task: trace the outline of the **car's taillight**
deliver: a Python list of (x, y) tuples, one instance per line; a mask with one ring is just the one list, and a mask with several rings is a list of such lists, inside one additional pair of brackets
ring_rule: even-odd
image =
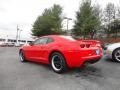
[(90, 44), (86, 44), (86, 47), (89, 48), (90, 46)]
[(80, 47), (83, 48), (85, 47), (85, 44), (81, 44)]
[(90, 46), (90, 44), (81, 44), (80, 47), (83, 48), (89, 48)]

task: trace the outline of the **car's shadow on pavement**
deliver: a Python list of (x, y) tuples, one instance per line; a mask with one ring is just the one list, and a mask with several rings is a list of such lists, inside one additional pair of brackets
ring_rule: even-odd
[(72, 78), (72, 80), (77, 80), (75, 79), (82, 81), (80, 80), (84, 80), (86, 81), (95, 83), (103, 85), (102, 81), (103, 82), (105, 79), (106, 81), (106, 77), (104, 73), (103, 69), (102, 69), (96, 65), (88, 65), (81, 68), (77, 68), (69, 69), (65, 72), (61, 74), (58, 74), (54, 72), (50, 66), (51, 65), (48, 65), (40, 63), (31, 62), (27, 62), (30, 66), (34, 66), (39, 68), (39, 73), (40, 71), (39, 75), (40, 73), (41, 75), (41, 71), (43, 76), (45, 72), (49, 73), (44, 76), (53, 78), (54, 76), (54, 79), (60, 79), (60, 77), (63, 81), (66, 77), (66, 79)]
[[(75, 68), (71, 69), (69, 68), (67, 72), (66, 72), (62, 74), (76, 74), (76, 73), (81, 74), (79, 76), (75, 76), (77, 77), (81, 76), (82, 74), (82, 76), (86, 76), (90, 74), (91, 75), (97, 76), (98, 77), (102, 77), (101, 73), (101, 69), (96, 67), (92, 65), (88, 65), (84, 66), (80, 68)], [(51, 66), (46, 64), (36, 62), (28, 61), (30, 62), (26, 62), (24, 63), (28, 63), (33, 65), (42, 67), (48, 69), (46, 70), (51, 70), (52, 72), (52, 70)]]
[[(69, 68), (67, 72), (61, 74), (71, 74), (69, 75), (74, 74), (79, 74), (75, 76), (77, 77), (84, 76), (86, 76), (84, 77), (91, 76), (102, 77), (102, 74), (101, 69), (95, 66), (91, 65), (88, 65), (84, 66), (80, 68), (75, 68), (71, 69)], [(51, 66), (46, 64), (36, 62), (28, 61), (30, 62), (25, 62), (36, 66), (39, 66), (51, 71), (52, 71), (52, 70)]]
[(65, 74), (73, 74), (71, 75), (75, 74), (75, 77), (80, 77), (84, 79), (85, 78), (92, 79), (90, 80), (94, 79), (93, 80), (96, 78), (103, 78), (104, 77), (102, 72), (101, 69), (94, 66), (88, 65), (89, 66), (85, 66), (81, 68), (76, 68), (69, 70), (69, 72)]
[(23, 63), (27, 63), (32, 66), (33, 66), (33, 65), (41, 68), (41, 67), (47, 70), (51, 70), (52, 72), (50, 65), (48, 65), (43, 63), (30, 61), (25, 62)]
[[(104, 79), (105, 78), (103, 73), (101, 69), (102, 68), (97, 67), (93, 65), (88, 65), (81, 68), (78, 68), (68, 69), (68, 71), (64, 73), (60, 74), (60, 76), (71, 77), (80, 78), (81, 79), (85, 79), (89, 80), (93, 82), (99, 81), (100, 79)], [(40, 63), (33, 62), (29, 61), (31, 62), (26, 62), (31, 65), (31, 64), (37, 66), (39, 66), (41, 69), (41, 67), (48, 72), (48, 71), (52, 73), (54, 73), (56, 72), (53, 72), (52, 67), (51, 69), (50, 65), (48, 65)], [(55, 74), (53, 75), (58, 75), (56, 74)]]

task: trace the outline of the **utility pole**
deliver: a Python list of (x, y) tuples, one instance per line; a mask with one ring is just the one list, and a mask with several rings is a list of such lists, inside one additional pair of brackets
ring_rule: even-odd
[(20, 44), (20, 39), (21, 31), (23, 30), (19, 30), (19, 46)]
[(5, 43), (8, 43), (8, 35), (6, 35)]
[(72, 18), (65, 17), (63, 18), (67, 20), (67, 31), (66, 29), (67, 33), (68, 35), (69, 33), (68, 34), (69, 26), (69, 20), (72, 20)]
[(18, 44), (18, 34), (19, 28), (17, 24), (17, 29), (16, 40), (16, 44)]

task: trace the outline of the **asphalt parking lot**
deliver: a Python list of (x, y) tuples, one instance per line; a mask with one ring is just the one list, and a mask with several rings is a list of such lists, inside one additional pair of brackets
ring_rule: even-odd
[(89, 65), (81, 69), (80, 68), (74, 69), (72, 69), (67, 72), (63, 74), (57, 74), (53, 72), (51, 68), (47, 65), (35, 63), (31, 62), (21, 63), (18, 58), (18, 50), (20, 50), (16, 47), (0, 47), (0, 90), (120, 90), (120, 63), (116, 63), (109, 60), (105, 60), (105, 57), (103, 57), (100, 61), (95, 64), (91, 65)]

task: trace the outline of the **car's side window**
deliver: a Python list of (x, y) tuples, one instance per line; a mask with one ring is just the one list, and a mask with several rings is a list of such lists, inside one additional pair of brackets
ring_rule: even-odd
[(43, 38), (45, 37), (37, 39), (34, 43), (35, 45), (40, 44), (46, 44), (48, 39), (49, 38)]
[(44, 38), (40, 38), (35, 41), (34, 40), (34, 45), (41, 44), (46, 44), (50, 43), (54, 41), (52, 38), (46, 37), (42, 37)]
[(40, 38), (38, 39), (33, 42), (35, 45), (38, 44), (39, 44)]
[(39, 42), (39, 44), (46, 44), (48, 39), (49, 38), (41, 38)]

